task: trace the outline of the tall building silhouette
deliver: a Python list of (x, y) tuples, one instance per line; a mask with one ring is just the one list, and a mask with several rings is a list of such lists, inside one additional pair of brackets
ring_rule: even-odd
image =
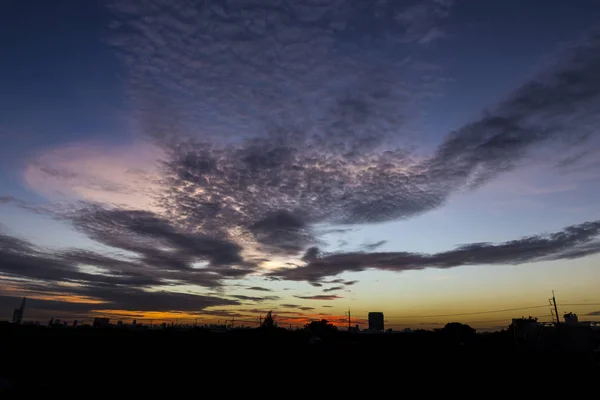
[(374, 331), (384, 331), (384, 314), (381, 312), (369, 312), (368, 315), (368, 320), (369, 330)]
[(16, 309), (14, 309), (12, 318), (12, 322), (16, 324), (20, 324), (22, 323), (25, 309), (26, 302), (26, 298), (25, 296), (22, 300), (20, 308)]

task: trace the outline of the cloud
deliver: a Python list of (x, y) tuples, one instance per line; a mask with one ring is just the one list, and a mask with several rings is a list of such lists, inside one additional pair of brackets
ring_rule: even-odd
[(404, 41), (414, 42), (421, 45), (426, 45), (432, 42), (446, 37), (445, 32), (441, 29), (440, 24), (441, 20), (447, 18), (450, 12), (452, 5), (452, 1), (443, 1), (436, 0), (432, 1), (424, 1), (416, 2), (395, 15), (394, 18), (405, 27), (406, 31)]
[[(404, 147), (386, 142), (386, 136), (402, 135), (403, 120), (383, 122), (400, 108), (403, 101), (394, 102), (389, 91), (395, 86), (388, 82), (380, 94), (377, 84), (365, 92), (360, 85), (342, 96), (328, 94), (332, 109), (314, 122), (299, 109), (296, 117), (280, 122), (268, 119), (269, 125), (229, 144), (221, 144), (217, 141), (173, 140), (164, 164), (165, 188), (158, 201), (165, 210), (170, 210), (169, 218), (207, 232), (221, 232), (234, 237), (249, 246), (254, 242), (262, 252), (296, 255), (302, 249), (316, 242), (314, 228), (315, 224), (350, 224), (373, 223), (411, 217), (442, 206), (451, 195), (459, 191), (473, 189), (518, 166), (541, 149), (559, 149), (586, 137), (600, 114), (600, 81), (594, 73), (600, 66), (600, 39), (592, 34), (588, 39), (573, 47), (553, 66), (516, 90), (509, 96), (479, 118), (449, 134), (431, 155), (418, 154)], [(299, 118), (307, 125), (294, 126), (294, 118)]]
[(304, 306), (293, 304), (280, 304), (280, 307), (287, 308), (291, 308), (298, 309), (304, 311), (310, 311), (316, 309), (313, 307)]
[(293, 304), (280, 304), (280, 307), (287, 308), (297, 308), (301, 306), (294, 304)]
[[(242, 275), (247, 274), (249, 265), (245, 264), (241, 254), (241, 247), (234, 243), (199, 233), (182, 231), (160, 216), (149, 211), (117, 209), (88, 204), (69, 213), (68, 218), (76, 228), (98, 242), (119, 249), (139, 254), (145, 263), (158, 267), (167, 267), (171, 269), (192, 270), (192, 263), (205, 261), (209, 263), (209, 271), (234, 275), (238, 273)], [(237, 265), (244, 269), (233, 270), (231, 265)]]
[[(359, 281), (355, 280), (351, 281), (346, 281), (343, 279), (341, 279), (337, 278), (339, 279), (335, 279), (328, 281), (323, 281), (323, 283), (330, 284), (343, 284), (349, 286), (353, 285)], [(314, 283), (312, 282), (310, 283), (314, 285)]]
[(251, 290), (257, 291), (272, 292), (272, 289), (261, 287), (254, 286), (250, 287), (246, 287), (246, 289)]
[(323, 288), (323, 292), (329, 292), (342, 290), (345, 288), (342, 286), (334, 286), (336, 287), (332, 287), (324, 289)]
[(267, 246), (266, 250), (273, 252), (283, 251), (284, 253), (296, 253), (306, 248), (312, 241), (312, 234), (308, 232), (309, 228), (302, 216), (286, 210), (279, 210), (268, 212), (263, 218), (252, 224), (249, 228), (257, 241), (262, 244)]
[(281, 298), (277, 296), (268, 296), (260, 297), (241, 295), (230, 295), (230, 297), (237, 298), (235, 299), (241, 300), (259, 302), (266, 301), (270, 300), (271, 301), (278, 300)]
[(21, 202), (22, 201), (12, 196), (0, 196), (0, 204), (20, 204)]
[(135, 209), (149, 209), (158, 211), (152, 196), (159, 190), (156, 184), (159, 172), (159, 161), (165, 153), (158, 147), (146, 142), (139, 141), (130, 145), (113, 146), (93, 143), (79, 143), (59, 148), (45, 149), (29, 159), (24, 172), (24, 179), (31, 189), (53, 200), (82, 200)]
[[(46, 305), (57, 310), (89, 312), (94, 310), (167, 311), (198, 312), (208, 307), (240, 304), (239, 301), (198, 294), (178, 293), (171, 288), (176, 285), (188, 285), (219, 289), (225, 280), (233, 278), (238, 279), (254, 271), (254, 265), (247, 263), (240, 255), (241, 248), (236, 244), (203, 234), (183, 231), (175, 227), (159, 216), (148, 211), (115, 209), (88, 204), (84, 204), (59, 215), (89, 237), (106, 246), (102, 254), (96, 251), (80, 249), (49, 250), (37, 247), (25, 240), (0, 233), (0, 282), (19, 291), (29, 292), (40, 300), (67, 299)], [(62, 303), (87, 303), (83, 306), (74, 306)], [(265, 299), (279, 299), (274, 296)]]
[(587, 315), (593, 316), (597, 315), (600, 315), (600, 311), (593, 311), (586, 314)]
[(314, 300), (334, 300), (342, 298), (342, 297), (335, 295), (323, 295), (303, 296), (299, 296), (295, 295), (294, 297), (301, 299)]
[(372, 223), (416, 216), (440, 206), (456, 191), (480, 186), (504, 171), (514, 168), (539, 147), (584, 137), (596, 120), (600, 82), (597, 76), (599, 39), (596, 33), (564, 51), (559, 61), (479, 118), (449, 134), (430, 155), (412, 151), (412, 117), (435, 89), (430, 82), (444, 81), (443, 70), (427, 60), (415, 59), (415, 48), (445, 36), (441, 22), (449, 17), (452, 1), (380, 1), (375, 4), (347, 1), (276, 4), (258, 1), (251, 8), (234, 3), (179, 1), (167, 5), (161, 0), (147, 2), (114, 0), (109, 5), (115, 19), (110, 41), (128, 69), (127, 83), (137, 125), (152, 141), (117, 148), (84, 143), (40, 153), (29, 163), (24, 176), (32, 188), (53, 198), (57, 194), (131, 209), (148, 208), (178, 227), (199, 232), (263, 253), (294, 255), (318, 243), (315, 225)]
[(363, 248), (368, 251), (372, 251), (383, 245), (387, 243), (387, 240), (381, 240), (381, 241), (373, 243), (363, 245)]
[[(600, 85), (600, 38), (597, 33), (566, 49), (557, 61), (478, 118), (450, 133), (427, 154), (413, 150), (413, 116), (438, 87), (429, 82), (443, 82), (443, 69), (414, 58), (415, 48), (445, 36), (440, 21), (448, 17), (450, 1), (401, 2), (393, 1), (367, 2), (345, 1), (254, 3), (252, 7), (212, 2), (113, 1), (110, 6), (116, 20), (111, 41), (128, 70), (127, 85), (136, 124), (151, 142), (118, 148), (85, 144), (40, 153), (29, 162), (24, 175), (31, 188), (52, 198), (81, 199), (105, 204), (85, 204), (58, 216), (110, 250), (107, 254), (71, 249), (52, 253), (15, 238), (2, 237), (0, 271), (13, 277), (88, 285), (79, 291), (109, 296), (101, 290), (111, 286), (129, 299), (114, 304), (133, 303), (154, 288), (178, 284), (220, 288), (227, 279), (239, 279), (256, 272), (269, 253), (295, 256), (304, 252), (304, 266), (271, 272), (265, 279), (305, 280), (320, 288), (324, 277), (371, 268), (396, 271), (478, 264), (520, 263), (548, 259), (574, 258), (596, 253), (599, 245), (588, 235), (596, 224), (573, 226), (553, 235), (532, 237), (499, 244), (475, 243), (442, 253), (372, 252), (384, 243), (366, 245), (369, 252), (321, 253), (318, 237), (332, 225), (372, 223), (412, 217), (441, 206), (456, 192), (477, 187), (518, 166), (542, 148), (561, 150), (592, 134), (598, 121)], [(238, 301), (269, 298), (233, 295)], [(339, 297), (320, 295), (299, 298), (334, 299)], [(357, 281), (329, 282), (348, 286)], [(104, 272), (88, 273), (91, 266)]]
[(426, 268), (450, 268), (468, 265), (515, 265), (532, 262), (578, 258), (600, 252), (600, 220), (567, 227), (556, 233), (532, 236), (496, 244), (490, 243), (474, 243), (460, 246), (453, 250), (432, 254), (427, 254), (404, 252), (380, 252), (368, 253), (364, 252), (324, 254), (315, 256), (315, 252), (308, 258), (306, 266), (292, 269), (282, 269), (269, 273), (280, 278), (290, 280), (316, 282), (328, 276), (334, 276), (344, 272), (352, 272), (374, 269), (399, 272), (409, 270), (420, 270)]

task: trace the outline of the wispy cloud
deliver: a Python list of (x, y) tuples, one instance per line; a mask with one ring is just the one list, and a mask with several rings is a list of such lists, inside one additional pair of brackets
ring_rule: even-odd
[(113, 146), (90, 143), (71, 144), (67, 146), (43, 150), (30, 158), (24, 172), (24, 179), (31, 189), (53, 200), (83, 200), (136, 209), (147, 209), (158, 211), (153, 197), (159, 189), (157, 185), (159, 171), (158, 164), (164, 153), (160, 148), (145, 142), (137, 142), (130, 145)]
[(513, 265), (548, 260), (572, 259), (600, 252), (600, 220), (577, 225), (570, 226), (559, 232), (551, 234), (526, 237), (503, 243), (472, 243), (449, 251), (433, 254), (425, 254), (405, 252), (396, 252), (368, 253), (364, 252), (321, 254), (312, 250), (305, 266), (292, 269), (281, 269), (270, 274), (284, 279), (315, 282), (327, 277), (350, 271), (362, 271), (370, 268), (389, 271), (419, 270), (426, 268), (449, 268), (470, 265), (482, 265), (505, 264)]
[(279, 300), (280, 298), (281, 297), (275, 296), (267, 296), (259, 297), (255, 296), (237, 295), (231, 295), (228, 297), (232, 297), (239, 300), (256, 302), (269, 301)]
[(272, 289), (267, 288), (263, 287), (251, 286), (253, 287), (248, 287), (245, 289), (256, 291), (272, 292)]
[(305, 296), (301, 296), (295, 295), (294, 297), (301, 299), (312, 300), (334, 300), (342, 298), (342, 297), (335, 295), (319, 295)]

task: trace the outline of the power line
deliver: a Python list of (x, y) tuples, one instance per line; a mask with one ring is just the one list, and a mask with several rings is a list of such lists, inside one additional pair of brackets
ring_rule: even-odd
[(445, 314), (430, 315), (414, 316), (397, 316), (385, 317), (388, 318), (396, 318), (394, 319), (403, 318), (418, 318), (441, 317), (446, 317), (459, 316), (474, 315), (494, 313), (503, 312), (515, 311), (531, 309), (540, 308), (545, 308), (550, 307), (547, 305), (540, 305), (536, 306), (524, 307), (517, 308), (496, 310), (482, 311), (465, 313)]

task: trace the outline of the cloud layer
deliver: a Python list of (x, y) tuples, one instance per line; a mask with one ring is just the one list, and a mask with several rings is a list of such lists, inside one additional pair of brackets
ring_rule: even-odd
[(399, 272), (409, 270), (420, 270), (426, 268), (450, 268), (469, 265), (512, 265), (548, 260), (570, 259), (600, 253), (600, 220), (567, 227), (562, 231), (547, 235), (532, 236), (497, 244), (489, 243), (472, 243), (449, 251), (432, 254), (427, 254), (404, 252), (394, 252), (370, 253), (364, 252), (321, 254), (314, 248), (310, 249), (305, 257), (306, 265), (302, 267), (281, 269), (269, 274), (288, 280), (317, 282), (326, 277), (337, 275), (344, 272), (354, 272), (374, 269)]

